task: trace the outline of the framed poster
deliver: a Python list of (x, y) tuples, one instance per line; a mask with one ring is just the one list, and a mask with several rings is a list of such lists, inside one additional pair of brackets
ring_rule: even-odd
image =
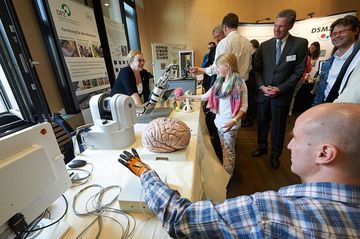
[[(170, 64), (179, 65), (179, 52), (182, 51), (186, 50), (186, 45), (184, 44), (173, 44), (155, 43), (151, 43), (152, 53), (153, 72), (154, 78), (154, 82), (156, 82), (159, 78), (163, 72), (166, 67)], [(173, 70), (173, 71), (170, 76), (170, 79), (174, 79), (179, 77), (179, 73), (178, 70)]]

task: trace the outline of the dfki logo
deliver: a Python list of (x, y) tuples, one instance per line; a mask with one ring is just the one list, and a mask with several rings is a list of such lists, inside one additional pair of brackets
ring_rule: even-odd
[(70, 17), (71, 15), (71, 11), (69, 7), (65, 4), (62, 4), (61, 6), (61, 10), (56, 9), (58, 10), (56, 10), (57, 14), (57, 15), (65, 17)]
[(316, 27), (311, 29), (311, 33), (313, 34), (317, 34), (317, 38), (321, 40), (326, 40), (330, 39), (330, 27), (328, 26), (319, 26), (321, 27)]

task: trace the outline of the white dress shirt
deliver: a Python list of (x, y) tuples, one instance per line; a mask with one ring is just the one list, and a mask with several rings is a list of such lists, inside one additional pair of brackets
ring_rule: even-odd
[(242, 79), (247, 80), (249, 72), (251, 68), (251, 59), (252, 53), (250, 41), (246, 38), (236, 31), (231, 31), (225, 38), (221, 40), (217, 46), (213, 65), (209, 66), (210, 67), (205, 68), (205, 73), (209, 75), (217, 74), (216, 63), (217, 58), (221, 55), (228, 52), (232, 52), (236, 56), (238, 65), (238, 71)]

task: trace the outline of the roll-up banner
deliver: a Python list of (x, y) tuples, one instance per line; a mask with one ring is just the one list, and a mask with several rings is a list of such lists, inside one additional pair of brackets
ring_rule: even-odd
[(121, 68), (128, 66), (127, 59), (128, 50), (124, 24), (121, 23), (110, 19), (111, 18), (104, 17), (104, 21), (107, 35), (108, 43), (109, 45), (112, 63), (115, 75), (115, 78), (117, 78)]
[(47, 0), (48, 2), (62, 54), (66, 63), (67, 69), (72, 83), (73, 89), (76, 95), (84, 120), (86, 124), (92, 123), (89, 107), (89, 101), (91, 97), (96, 94), (110, 92), (110, 85), (107, 71), (94, 14), (93, 9), (70, 0)]

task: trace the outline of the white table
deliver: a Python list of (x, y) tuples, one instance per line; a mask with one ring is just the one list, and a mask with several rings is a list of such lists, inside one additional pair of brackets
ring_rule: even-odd
[[(152, 168), (160, 174), (166, 175), (166, 183), (172, 188), (178, 190), (181, 195), (193, 201), (205, 199), (209, 199), (220, 202), (226, 198), (226, 187), (230, 177), (219, 162), (212, 147), (206, 126), (203, 112), (199, 103), (192, 103), (194, 106), (194, 112), (190, 113), (178, 112), (173, 112), (171, 116), (180, 119), (186, 123), (191, 130), (191, 138), (189, 146), (185, 149), (166, 154), (153, 153), (142, 147), (141, 135), (147, 124), (136, 124), (135, 129), (136, 141), (127, 148), (136, 148), (141, 158)], [(112, 185), (118, 185), (123, 188), (129, 180), (140, 180), (117, 161), (119, 154), (124, 150), (87, 150), (76, 158), (78, 159), (85, 159), (88, 163), (92, 163), (94, 168), (93, 173), (89, 181), (85, 184), (68, 190), (65, 194), (69, 202), (69, 211), (63, 220), (67, 222), (71, 227), (64, 238), (76, 238), (95, 218), (94, 216), (84, 217), (77, 217), (72, 210), (72, 201), (75, 195), (83, 188), (91, 184), (99, 184), (104, 187)], [(137, 225), (134, 233), (133, 238), (169, 238), (168, 233), (163, 229), (159, 220), (155, 217), (144, 221), (150, 215), (141, 213), (132, 213), (136, 220)], [(100, 238), (120, 238), (122, 234), (120, 226), (111, 220), (104, 219), (104, 226)], [(94, 238), (98, 230), (98, 224), (94, 223), (82, 238)], [(60, 198), (53, 206), (52, 210), (57, 211), (63, 210), (63, 204)], [(79, 198), (77, 205), (79, 205), (79, 211), (86, 201), (86, 196)], [(169, 157), (169, 161), (159, 160), (155, 160), (156, 156)], [(112, 207), (119, 208), (119, 204), (115, 203)], [(87, 169), (91, 168), (88, 164)]]

